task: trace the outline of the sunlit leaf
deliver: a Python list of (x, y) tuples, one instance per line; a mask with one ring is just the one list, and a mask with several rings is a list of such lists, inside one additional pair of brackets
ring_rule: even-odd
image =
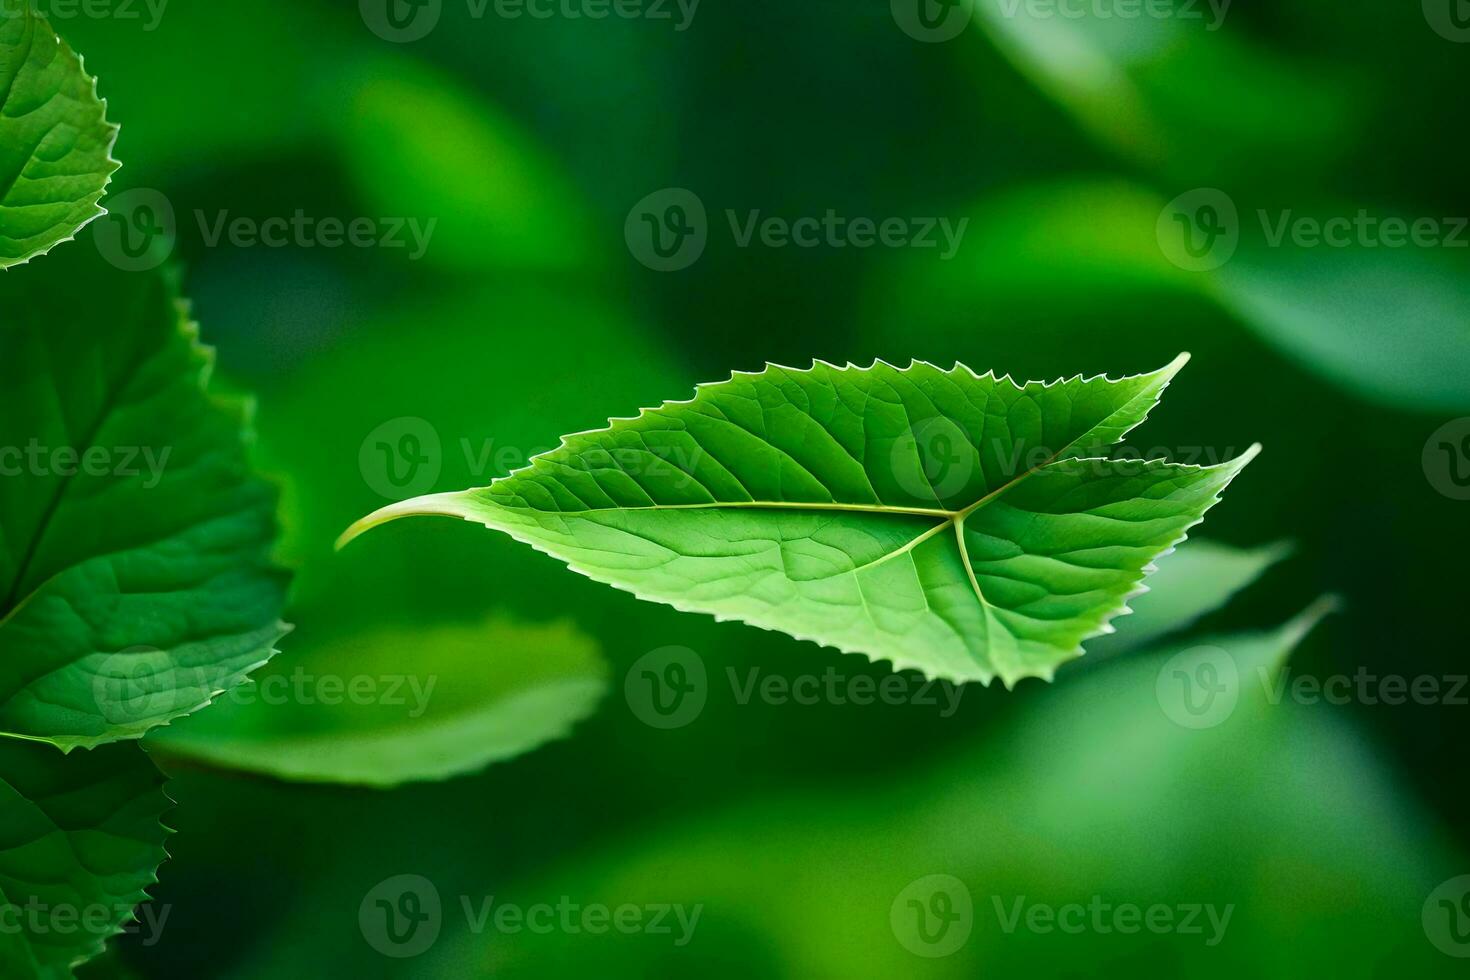
[(22, 263), (71, 238), (84, 225), (104, 211), (97, 203), (118, 163), (110, 156), (118, 128), (106, 121), (106, 103), (97, 96), (95, 80), (86, 74), (80, 57), (54, 33), (29, 0), (0, 0), (0, 269)]
[(526, 468), (480, 489), (417, 498), (384, 508), (349, 529), (343, 541), (398, 516), (434, 514), (481, 522), (566, 561), (573, 570), (657, 602), (746, 622), (958, 681), (1047, 677), (1123, 609), (1156, 558), (1180, 542), (1252, 455), (1213, 468), (1097, 458), (1143, 421), (1185, 358), (1159, 371), (1113, 381), (1102, 376), (1024, 385), (959, 366), (947, 371), (929, 365), (791, 369), (776, 366), (701, 387), (690, 402), (671, 402), (593, 432), (574, 434)]

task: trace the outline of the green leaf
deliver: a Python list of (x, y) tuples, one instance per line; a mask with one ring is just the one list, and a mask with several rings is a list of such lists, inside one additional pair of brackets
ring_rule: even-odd
[(305, 666), (294, 656), (282, 657), (210, 709), (150, 736), (149, 747), (218, 765), (266, 773), (283, 779), (388, 786), (412, 780), (450, 778), (526, 752), (549, 740), (566, 736), (574, 724), (590, 714), (607, 689), (607, 670), (595, 643), (567, 622), (533, 627), (499, 617), (482, 625), (406, 630), (381, 630), (357, 636), (339, 636), (317, 644)]
[(399, 516), (434, 514), (478, 521), (566, 561), (573, 570), (657, 602), (746, 622), (955, 680), (1047, 677), (1124, 608), (1155, 559), (1181, 541), (1256, 450), (1228, 464), (1208, 467), (1097, 458), (1144, 419), (1186, 356), (1159, 371), (1113, 381), (1102, 376), (1024, 385), (959, 366), (947, 371), (928, 364), (768, 369), (700, 387), (695, 396), (563, 440), (561, 446), (486, 488), (416, 498), (383, 508), (349, 528), (342, 541)]
[(74, 966), (101, 952), (107, 938), (116, 934), (133, 918), (135, 906), (147, 899), (145, 889), (157, 880), (156, 870), (166, 857), (161, 814), (170, 806), (160, 774), (135, 742), (66, 755), (36, 742), (0, 739), (0, 906), (6, 910), (6, 929), (0, 929), (0, 973), (7, 977), (70, 978)]
[(104, 212), (97, 204), (118, 163), (110, 154), (119, 129), (105, 120), (106, 103), (96, 95), (95, 80), (86, 74), (80, 57), (58, 37), (27, 0), (0, 0), (0, 269), (20, 264), (73, 237), (80, 228)]
[(1186, 628), (1201, 617), (1224, 606), (1234, 594), (1254, 582), (1266, 571), (1291, 553), (1291, 545), (1281, 542), (1248, 549), (1240, 549), (1208, 540), (1194, 540), (1188, 547), (1160, 561), (1158, 571), (1148, 578), (1148, 592), (1133, 601), (1131, 615), (1118, 621), (1117, 633), (1095, 638), (1086, 645), (1090, 655), (1136, 649), (1156, 639)]
[(159, 276), (126, 274), (102, 261), (91, 248), (78, 248), (0, 278), (0, 387), (6, 392), (7, 411), (0, 419), (0, 462), (9, 474), (0, 484), (0, 732), (49, 741), (65, 749), (130, 738), (202, 706), (269, 658), (280, 635), (286, 581), (269, 557), (274, 534), (274, 489), (252, 472), (246, 453), (248, 406), (210, 394), (205, 386), (212, 361), (172, 284)]

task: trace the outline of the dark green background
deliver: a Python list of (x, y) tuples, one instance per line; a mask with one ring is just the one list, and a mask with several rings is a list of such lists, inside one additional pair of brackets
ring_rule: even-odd
[[(1467, 871), (1464, 774), (1470, 705), (1284, 705), (1202, 738), (1154, 718), (1152, 655), (1063, 670), (1053, 688), (969, 689), (955, 718), (921, 707), (737, 705), (724, 689), (692, 725), (665, 733), (639, 723), (622, 698), (622, 675), (641, 654), (669, 644), (694, 648), (712, 671), (885, 673), (880, 667), (777, 635), (641, 603), (472, 526), (406, 521), (332, 560), (330, 536), (381, 501), (358, 473), (358, 446), (375, 425), (402, 415), (429, 418), (447, 444), (488, 438), (525, 456), (570, 433), (763, 363), (919, 358), (1030, 377), (1143, 371), (1194, 353), (1138, 445), (1265, 450), (1208, 520), (1207, 537), (1242, 546), (1290, 538), (1295, 554), (1203, 627), (1212, 634), (1273, 627), (1328, 591), (1346, 601), (1295, 657), (1297, 672), (1464, 675), (1469, 504), (1436, 492), (1420, 461), (1429, 434), (1470, 410), (1470, 269), (1464, 249), (1263, 249), (1254, 211), (1449, 217), (1469, 212), (1462, 163), (1470, 47), (1436, 34), (1417, 3), (1310, 2), (1232, 7), (1218, 32), (1189, 20), (1039, 21), (1031, 43), (1089, 81), (1068, 89), (981, 22), (948, 43), (922, 44), (899, 30), (886, 2), (703, 0), (688, 31), (650, 20), (474, 19), (454, 0), (426, 39), (397, 45), (373, 36), (351, 2), (171, 0), (159, 22), (52, 18), (86, 60), (122, 129), (116, 189), (156, 188), (176, 207), (189, 293), (227, 381), (258, 395), (261, 458), (286, 484), (284, 557), (301, 567), (302, 631), (473, 620), (500, 609), (534, 620), (569, 617), (604, 645), (614, 683), (601, 712), (567, 740), (469, 778), (384, 792), (301, 787), (180, 767), (171, 854), (155, 894), (172, 912), (157, 947), (126, 939), (104, 969), (154, 976), (766, 976), (1395, 975), (1464, 969), (1429, 944), (1417, 916), (1431, 888)], [(704, 902), (703, 920), (687, 948), (651, 936), (469, 935), (455, 895), (511, 901)], [(1049, 901), (1236, 903), (1236, 918), (1218, 948), (1187, 936), (999, 935), (990, 894)], [(920, 250), (735, 247), (724, 210), (768, 214), (972, 218), (954, 261)], [(401, 249), (208, 247), (192, 215), (290, 216), (299, 208), (314, 216), (438, 218), (426, 256), (415, 262)], [(953, 957), (925, 961), (902, 950), (888, 924), (888, 903), (909, 881), (937, 871), (964, 877), (976, 900), (976, 939)], [(1217, 279), (1165, 262), (1152, 224), (1163, 202), (1197, 187), (1221, 188), (1240, 206), (1245, 242)], [(377, 955), (358, 931), (358, 902), (378, 881), (401, 872), (428, 876), (445, 898), (444, 934), (428, 954), (402, 962)], [(690, 269), (654, 273), (630, 256), (622, 231), (633, 203), (666, 186), (692, 189), (710, 210), (709, 247)], [(450, 448), (436, 490), (478, 480)], [(1274, 289), (1284, 312), (1262, 318), (1248, 300)]]

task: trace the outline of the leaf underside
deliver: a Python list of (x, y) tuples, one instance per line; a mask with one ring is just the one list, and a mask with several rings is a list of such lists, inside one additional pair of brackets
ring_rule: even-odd
[(0, 445), (23, 450), (0, 461), (20, 474), (0, 480), (0, 734), (45, 740), (66, 749), (128, 738), (202, 706), (273, 655), (287, 583), (269, 556), (275, 532), (275, 489), (252, 472), (247, 452), (247, 408), (205, 390), (212, 359), (170, 283), (160, 276), (120, 272), (81, 246), (0, 277), (0, 379), (9, 407), (0, 420)]
[(1255, 452), (1215, 467), (1105, 457), (1147, 415), (1187, 355), (1159, 371), (1115, 380), (1100, 376), (1030, 384), (917, 362), (903, 370), (881, 362), (865, 368), (817, 363), (803, 370), (775, 366), (698, 388), (696, 396), (565, 438), (561, 446), (487, 487), (391, 504), (353, 526), (342, 541), (395, 517), (431, 513), (481, 522), (553, 555), (586, 576), (676, 607), (749, 623), (956, 681), (1050, 677), (1137, 594), (1153, 560), (1178, 544)]
[(105, 120), (106, 104), (96, 95), (95, 80), (86, 74), (79, 56), (57, 36), (27, 0), (0, 0), (0, 269), (23, 263), (71, 237), (84, 225), (104, 211), (97, 203), (118, 163), (110, 156), (118, 128)]

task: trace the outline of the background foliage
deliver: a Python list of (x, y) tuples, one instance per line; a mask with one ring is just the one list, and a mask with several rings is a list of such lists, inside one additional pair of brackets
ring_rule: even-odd
[[(1209, 446), (1226, 458), (1259, 438), (1267, 449), (1210, 518), (1208, 537), (1244, 547), (1291, 539), (1292, 555), (1201, 628), (1215, 637), (1274, 628), (1327, 591), (1344, 601), (1294, 655), (1295, 674), (1463, 675), (1466, 507), (1427, 480), (1421, 454), (1431, 432), (1470, 409), (1470, 264), (1456, 249), (1270, 249), (1254, 214), (1461, 216), (1469, 209), (1457, 153), (1470, 51), (1433, 28), (1419, 5), (1311, 2), (1230, 8), (1223, 22), (995, 17), (989, 3), (954, 41), (922, 44), (900, 30), (887, 3), (705, 2), (686, 30), (652, 19), (505, 18), (446, 0), (437, 28), (412, 44), (383, 41), (350, 3), (172, 0), (157, 21), (54, 16), (122, 123), (113, 193), (149, 187), (172, 203), (190, 292), (227, 379), (258, 394), (259, 455), (283, 482), (284, 556), (298, 574), (279, 670), (342, 654), (341, 636), (392, 638), (401, 670), (430, 662), (448, 689), (506, 654), (491, 643), (420, 648), (498, 615), (568, 623), (600, 644), (612, 681), (602, 709), (564, 741), (470, 776), (385, 790), (283, 784), (165, 760), (179, 807), (154, 902), (171, 907), (161, 943), (127, 937), (96, 973), (302, 977), (326, 975), (969, 976), (994, 968), (1055, 977), (1095, 972), (1429, 974), (1459, 967), (1427, 941), (1420, 909), (1438, 884), (1468, 871), (1462, 769), (1470, 706), (1253, 703), (1207, 733), (1169, 723), (1152, 693), (1164, 651), (1072, 665), (1049, 687), (967, 688), (953, 716), (925, 706), (737, 703), (724, 672), (884, 674), (882, 669), (780, 636), (636, 602), (503, 539), (452, 522), (391, 525), (334, 558), (332, 536), (383, 499), (359, 453), (374, 428), (405, 416), (426, 420), (442, 444), (436, 491), (482, 483), (571, 432), (761, 363), (921, 358), (1032, 377), (1146, 371), (1189, 349), (1196, 358), (1141, 437), (1149, 446)], [(1216, 948), (1191, 937), (1001, 933), (989, 899), (1082, 903), (1098, 893), (1115, 902), (1235, 903), (1235, 921)], [(737, 247), (724, 210), (769, 214), (972, 218), (953, 261), (922, 250)], [(703, 902), (702, 921), (687, 947), (653, 936), (470, 932), (457, 897), (515, 902)], [(286, 217), (436, 219), (427, 249), (211, 246), (196, 216)], [(976, 936), (955, 956), (920, 960), (896, 942), (888, 906), (909, 882), (939, 871), (963, 878), (976, 899)], [(1190, 274), (1168, 260), (1154, 227), (1165, 202), (1201, 186), (1223, 190), (1241, 211), (1241, 251), (1218, 271)], [(630, 254), (622, 232), (632, 205), (666, 186), (692, 189), (709, 209), (709, 247), (689, 269), (654, 273)], [(385, 959), (365, 939), (358, 908), (378, 882), (408, 872), (431, 880), (445, 903), (440, 939), (417, 959)], [(644, 725), (623, 696), (623, 678), (640, 656), (674, 644), (697, 652), (714, 680), (701, 716), (673, 731)], [(487, 470), (461, 452), (462, 441), (509, 451)], [(1229, 640), (1246, 663), (1259, 641)]]

